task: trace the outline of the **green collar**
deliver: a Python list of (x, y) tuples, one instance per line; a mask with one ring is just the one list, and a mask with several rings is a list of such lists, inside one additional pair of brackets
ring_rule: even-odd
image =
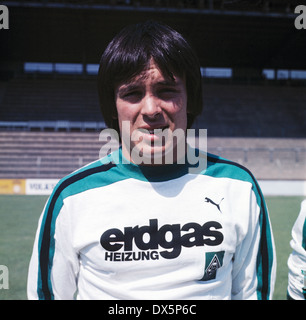
[(178, 163), (162, 165), (137, 165), (128, 161), (124, 156), (123, 156), (121, 146), (118, 150), (111, 154), (112, 159), (118, 168), (124, 175), (129, 176), (136, 179), (144, 181), (157, 182), (166, 181), (178, 178), (188, 173), (189, 165), (185, 156), (185, 164), (178, 164)]

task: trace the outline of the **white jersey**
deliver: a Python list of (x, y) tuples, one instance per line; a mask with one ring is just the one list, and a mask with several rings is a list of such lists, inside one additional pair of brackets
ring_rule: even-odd
[(264, 199), (256, 181), (248, 170), (230, 161), (208, 154), (206, 170), (198, 174), (189, 173), (187, 165), (139, 166), (132, 164), (114, 164), (112, 160), (121, 156), (121, 148), (107, 157), (82, 168), (61, 180), (55, 188), (41, 216), (29, 269), (28, 282), (28, 299), (35, 299), (199, 299), (271, 299), (274, 290), (276, 258), (270, 221)]
[(288, 276), (288, 286), (287, 293), (289, 299), (302, 300), (306, 299), (306, 200), (304, 200), (301, 205), (301, 209), (298, 217), (292, 229), (292, 240), (289, 242), (292, 248), (292, 252), (289, 257), (288, 262), (289, 271)]

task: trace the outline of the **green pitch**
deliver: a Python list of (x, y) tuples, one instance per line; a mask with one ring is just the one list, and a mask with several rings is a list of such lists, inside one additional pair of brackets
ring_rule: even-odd
[(18, 196), (0, 195), (0, 265), (6, 265), (9, 270), (9, 290), (0, 290), (0, 300), (5, 299), (26, 299), (26, 286), (28, 266), (39, 217), (47, 198), (46, 196)]
[[(9, 271), (9, 289), (0, 289), (0, 300), (9, 299), (26, 299), (26, 283), (28, 267), (39, 216), (47, 199), (47, 196), (12, 196), (0, 195), (0, 265), (4, 265), (8, 267)], [(287, 275), (287, 261), (290, 251), (290, 247), (289, 242), (291, 238), (291, 229), (300, 209), (300, 204), (303, 199), (302, 197), (266, 197), (267, 204), (269, 209), (276, 246), (278, 263), (276, 285), (274, 296), (275, 300), (286, 299)]]

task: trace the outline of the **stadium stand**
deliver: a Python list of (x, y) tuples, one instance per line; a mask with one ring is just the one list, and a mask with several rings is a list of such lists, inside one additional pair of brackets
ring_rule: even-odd
[[(105, 135), (100, 137), (100, 132), (74, 132), (8, 131), (0, 131), (0, 178), (5, 179), (48, 178), (54, 178), (58, 179), (91, 162), (96, 160), (103, 155), (101, 149), (107, 139)], [(258, 179), (306, 180), (306, 139), (253, 138), (243, 138), (209, 137), (208, 142), (208, 151), (219, 155), (237, 162), (249, 168)], [(112, 144), (111, 148), (116, 148), (116, 144)]]
[(212, 85), (206, 84), (203, 89), (204, 95), (204, 109), (202, 114), (198, 119), (196, 123), (196, 127), (203, 127), (208, 129), (208, 136), (229, 136), (233, 137), (238, 136), (251, 137), (305, 137), (306, 117), (306, 94), (305, 87), (284, 86), (270, 85), (237, 85), (233, 84), (221, 85)]
[(208, 150), (249, 167), (258, 179), (306, 179), (306, 102), (305, 79), (295, 82), (288, 79), (269, 80), (262, 78), (262, 70), (266, 68), (276, 71), (281, 69), (292, 70), (305, 69), (306, 39), (305, 29), (297, 31), (294, 27), (294, 9), (301, 1), (265, 0), (259, 1), (229, 0), (167, 0), (147, 1), (129, 0), (42, 0), (27, 2), (9, 0), (1, 2), (10, 9), (10, 30), (0, 30), (0, 41), (2, 45), (0, 52), (0, 178), (60, 178), (83, 165), (98, 158), (103, 142), (99, 140), (99, 134), (105, 125), (99, 109), (95, 76), (91, 76), (85, 72), (67, 75), (56, 73), (24, 73), (23, 67), (25, 62), (32, 62), (94, 64), (98, 62), (102, 50), (115, 33), (127, 24), (150, 19), (163, 20), (187, 36), (198, 52), (202, 67), (228, 67), (233, 69), (233, 76), (229, 79), (206, 79), (203, 84), (204, 110), (193, 126), (208, 129)]
[(242, 137), (238, 138), (212, 137), (208, 139), (208, 151), (239, 163), (250, 169), (256, 178), (262, 180), (306, 180), (306, 138), (294, 139), (296, 138), (248, 138)]
[[(208, 136), (228, 136), (235, 137), (239, 136), (254, 137), (305, 137), (306, 117), (306, 92), (304, 86), (288, 86), (256, 84), (249, 85), (205, 83), (203, 87), (204, 99), (204, 108), (203, 112), (196, 122), (194, 127), (208, 129)], [(99, 130), (105, 127), (98, 103), (96, 80), (91, 77), (84, 79), (37, 78), (19, 77), (8, 81), (1, 97), (0, 126), (11, 129), (15, 127), (30, 130), (79, 130), (83, 131), (94, 130)]]
[[(99, 139), (100, 130), (105, 127), (99, 108), (96, 90), (96, 78), (34, 78), (23, 76), (1, 84), (0, 137), (0, 178), (60, 178), (86, 164), (99, 158), (99, 152), (103, 144)], [(204, 83), (203, 87), (204, 97), (204, 111), (196, 121), (194, 127), (208, 129), (208, 151), (230, 159), (248, 167), (260, 179), (306, 179), (306, 139), (305, 135), (306, 119), (306, 93), (303, 86), (284, 86), (259, 84), (255, 85)]]
[(0, 119), (8, 121), (54, 121), (59, 120), (80, 121), (80, 119), (86, 119), (86, 121), (95, 121), (98, 119), (103, 120), (97, 104), (97, 92), (95, 82), (88, 80), (60, 79), (31, 79), (22, 77), (10, 80), (6, 85), (5, 93), (2, 97), (2, 107), (0, 113)]
[(78, 168), (99, 158), (99, 152), (102, 144), (99, 140), (99, 134), (95, 132), (77, 133), (79, 132), (40, 132), (0, 131), (0, 143), (1, 147), (0, 156), (0, 178), (60, 178), (70, 173)]

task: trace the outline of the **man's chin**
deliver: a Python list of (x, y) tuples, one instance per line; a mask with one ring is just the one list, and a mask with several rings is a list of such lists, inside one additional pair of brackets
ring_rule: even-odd
[(183, 150), (182, 155), (177, 155), (177, 148), (173, 148), (173, 145), (167, 146), (151, 146), (142, 144), (141, 146), (136, 145), (132, 148), (131, 152), (130, 157), (133, 163), (140, 165), (152, 165), (171, 164), (175, 163), (178, 156), (183, 157), (185, 153)]

